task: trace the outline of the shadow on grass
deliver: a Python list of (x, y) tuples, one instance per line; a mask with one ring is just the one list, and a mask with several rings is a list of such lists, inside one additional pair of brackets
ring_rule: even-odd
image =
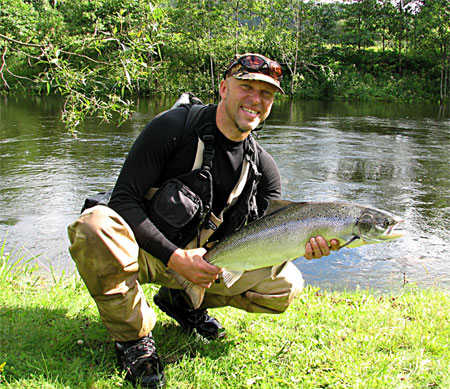
[[(128, 386), (123, 380), (123, 375), (117, 368), (113, 341), (103, 326), (99, 317), (91, 318), (81, 310), (76, 317), (68, 317), (66, 309), (30, 308), (10, 308), (0, 307), (0, 365), (5, 362), (4, 370), (0, 377), (0, 386), (2, 381), (11, 385), (32, 386), (44, 384), (48, 385), (72, 387), (95, 387)], [(215, 359), (227, 353), (233, 342), (225, 339), (217, 341), (209, 342), (194, 334), (190, 335), (186, 334), (173, 322), (159, 321), (153, 331), (159, 354), (167, 366), (178, 363), (181, 359), (199, 356)]]
[(191, 359), (199, 357), (206, 358), (214, 360), (222, 357), (230, 352), (235, 345), (234, 340), (230, 340), (225, 337), (221, 339), (209, 341), (194, 333), (190, 334), (185, 333), (180, 327), (172, 321), (168, 322), (158, 321), (153, 331), (153, 335), (155, 339), (158, 352), (166, 365), (175, 364), (184, 359)]
[(3, 374), (5, 381), (11, 383), (22, 380), (23, 381), (41, 379), (50, 383), (70, 386), (83, 384), (89, 387), (96, 382), (108, 379), (112, 373), (116, 372), (114, 355), (111, 351), (112, 343), (100, 322), (83, 315), (73, 318), (68, 318), (64, 309), (29, 308), (0, 308), (0, 360), (6, 363)]

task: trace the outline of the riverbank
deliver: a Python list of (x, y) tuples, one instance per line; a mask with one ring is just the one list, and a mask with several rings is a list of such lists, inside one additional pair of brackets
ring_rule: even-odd
[[(419, 290), (411, 287), (396, 295), (375, 295), (369, 291), (333, 292), (308, 287), (284, 314), (275, 316), (250, 314), (231, 308), (210, 310), (227, 328), (228, 334), (225, 339), (208, 343), (195, 335), (189, 336), (182, 332), (177, 324), (154, 306), (151, 297), (158, 289), (153, 285), (145, 285), (144, 289), (151, 305), (157, 313), (159, 320), (153, 332), (160, 354), (166, 365), (168, 388), (312, 388), (323, 387), (350, 388), (386, 388), (449, 387), (450, 296), (445, 292), (433, 289)], [(7, 256), (2, 254), (0, 262), (0, 386), (15, 388), (61, 388), (65, 387), (94, 388), (131, 387), (116, 366), (112, 341), (101, 323), (94, 303), (81, 280), (75, 275), (64, 277), (45, 283), (32, 270), (6, 265)]]

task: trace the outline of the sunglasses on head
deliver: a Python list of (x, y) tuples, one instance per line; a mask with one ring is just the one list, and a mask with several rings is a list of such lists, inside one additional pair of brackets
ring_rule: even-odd
[(282, 80), (282, 70), (280, 65), (276, 62), (268, 59), (260, 55), (254, 54), (247, 54), (249, 55), (244, 55), (237, 58), (230, 64), (228, 68), (225, 72), (225, 78), (229, 75), (234, 74), (242, 69), (240, 67), (236, 72), (232, 72), (232, 69), (237, 65), (242, 65), (240, 66), (249, 72), (256, 72), (264, 74), (278, 80)]

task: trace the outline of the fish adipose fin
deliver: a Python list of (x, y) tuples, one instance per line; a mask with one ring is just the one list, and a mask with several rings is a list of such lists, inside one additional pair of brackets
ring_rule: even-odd
[(225, 284), (229, 289), (242, 275), (243, 273), (243, 271), (232, 271), (224, 269), (221, 274)]
[(190, 299), (193, 307), (193, 309), (198, 309), (203, 301), (205, 292), (205, 288), (195, 284), (186, 279), (175, 271), (171, 269), (166, 270), (178, 283), (183, 288)]

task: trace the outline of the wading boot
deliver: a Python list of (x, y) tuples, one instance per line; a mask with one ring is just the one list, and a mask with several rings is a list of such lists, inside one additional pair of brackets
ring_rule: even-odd
[(127, 372), (126, 379), (143, 388), (159, 389), (165, 386), (166, 380), (163, 367), (155, 348), (155, 343), (150, 332), (150, 334), (140, 339), (134, 341), (120, 342), (116, 341), (115, 346), (116, 352), (120, 366)]
[(170, 289), (166, 287), (161, 287), (159, 291), (154, 297), (155, 304), (164, 312), (169, 316), (176, 320), (184, 330), (190, 333), (195, 329), (199, 335), (207, 339), (211, 340), (223, 337), (225, 334), (225, 330), (218, 320), (213, 317), (208, 315), (206, 309), (199, 309), (195, 310), (190, 307), (186, 300), (184, 291), (180, 290)]

